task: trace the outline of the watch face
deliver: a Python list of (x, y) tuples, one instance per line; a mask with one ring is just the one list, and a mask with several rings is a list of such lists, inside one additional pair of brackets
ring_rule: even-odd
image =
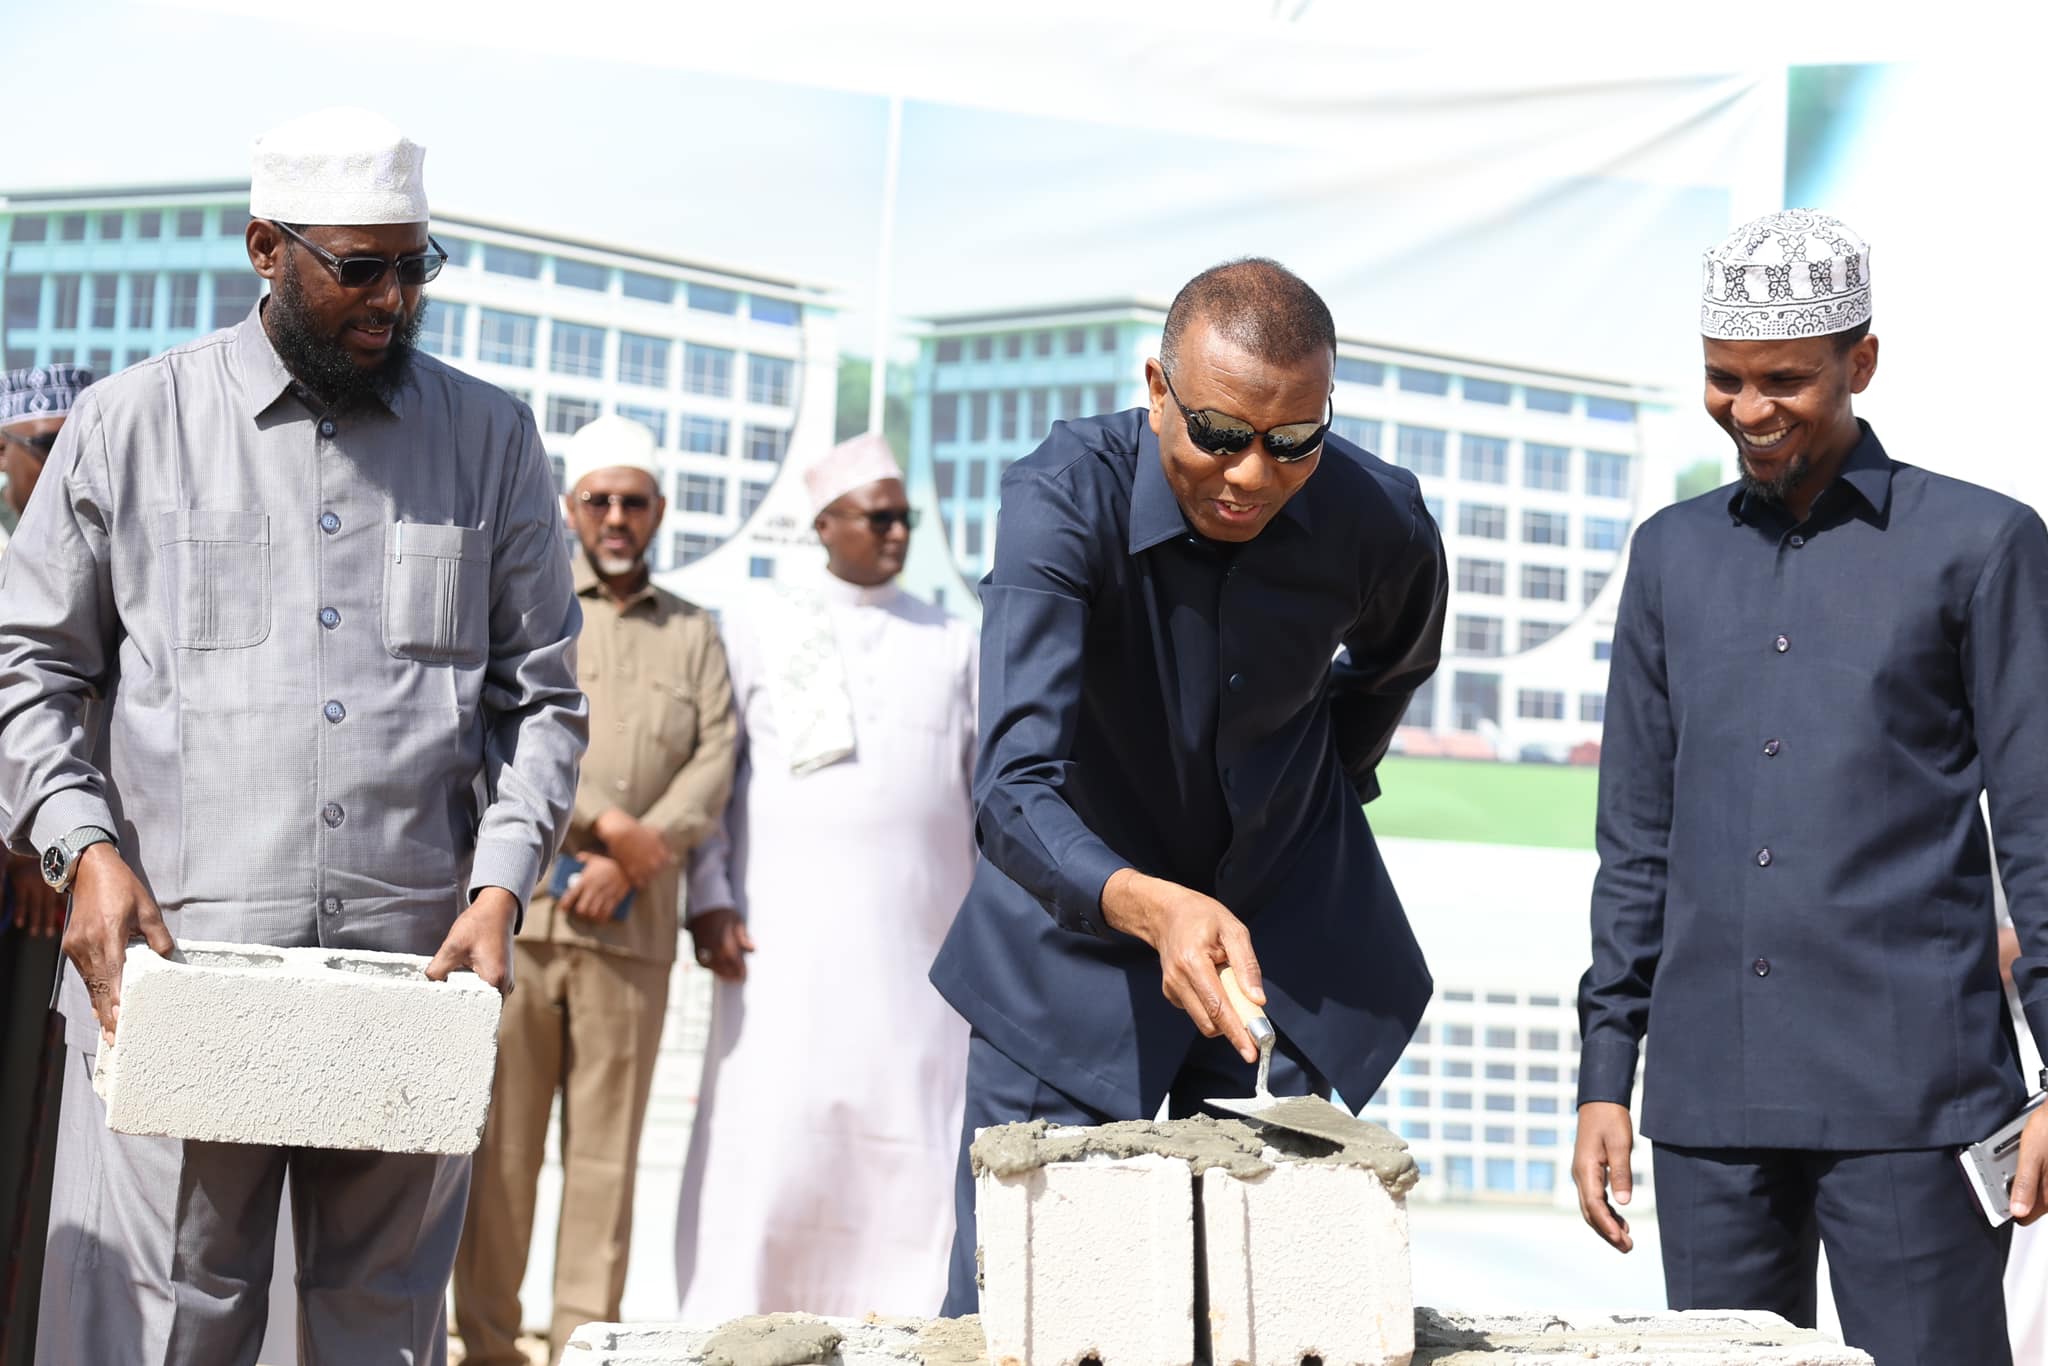
[(61, 844), (54, 844), (44, 851), (42, 858), (42, 872), (46, 881), (55, 886), (61, 884), (67, 860)]

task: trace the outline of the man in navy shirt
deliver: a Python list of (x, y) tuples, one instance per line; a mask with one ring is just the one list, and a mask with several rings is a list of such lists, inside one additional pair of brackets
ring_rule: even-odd
[[(1844, 1336), (1886, 1366), (2009, 1362), (2000, 1278), (2010, 1227), (1994, 1230), (1976, 1207), (1953, 1153), (2012, 1118), (2025, 1097), (1996, 960), (1990, 847), (1978, 800), (1987, 790), (2001, 871), (2024, 948), (2014, 973), (2036, 1039), (2048, 1039), (2048, 643), (2048, 529), (2031, 509), (1992, 492), (1894, 461), (1851, 408), (1876, 371), (1867, 245), (1836, 219), (1797, 209), (1744, 226), (1706, 258), (1705, 407), (1735, 442), (1740, 481), (1651, 517), (1635, 537), (1616, 626), (1601, 765), (1592, 965), (1581, 984), (1582, 1051), (1574, 1176), (1586, 1222), (1624, 1253), (1631, 1233), (1611, 1205), (1630, 1198), (1631, 1098), (1640, 1043), (1649, 1034), (1642, 1128), (1651, 1138), (1667, 1294), (1673, 1309), (1765, 1308), (1809, 1327), (1816, 1319), (1816, 1247), (1824, 1242)], [(2024, 1221), (2038, 1216), (2046, 1130), (2040, 1114), (2028, 1125), (2012, 1206)]]
[(1187, 284), (1170, 307), (1159, 358), (1147, 362), (1150, 408), (1057, 424), (1039, 450), (1006, 471), (995, 565), (983, 585), (981, 748), (974, 788), (981, 863), (931, 980), (972, 1026), (948, 1314), (972, 1313), (977, 1303), (973, 1190), (965, 1152), (977, 1127), (1035, 1118), (1082, 1124), (1195, 1111), (1202, 1097), (1249, 1094), (1254, 1049), (1223, 995), (1218, 969), (1229, 964), (1278, 1030), (1274, 1090), (1370, 1097), (1409, 1040), (1432, 984), (1360, 807), (1378, 792), (1372, 775), (1412, 692), (1437, 666), (1447, 588), (1441, 543), (1413, 476), (1328, 433), (1336, 333), (1327, 306), (1306, 284), (1270, 260), (1216, 266)]

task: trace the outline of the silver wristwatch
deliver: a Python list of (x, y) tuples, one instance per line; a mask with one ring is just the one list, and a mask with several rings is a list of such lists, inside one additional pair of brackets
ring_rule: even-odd
[(44, 850), (40, 869), (45, 880), (55, 891), (67, 891), (75, 877), (79, 861), (84, 851), (95, 844), (115, 842), (112, 832), (96, 826), (81, 826)]

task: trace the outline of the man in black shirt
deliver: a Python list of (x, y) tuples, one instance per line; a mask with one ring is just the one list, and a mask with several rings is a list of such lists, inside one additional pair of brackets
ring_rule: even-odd
[[(1851, 408), (1876, 371), (1867, 245), (1836, 219), (1797, 209), (1747, 224), (1706, 258), (1705, 407), (1735, 442), (1740, 481), (1651, 517), (1636, 535), (1616, 624), (1601, 767), (1592, 964), (1581, 985), (1582, 1051), (1574, 1177), (1586, 1222), (1624, 1253), (1632, 1237), (1612, 1205), (1630, 1198), (1631, 1098), (1640, 1043), (1649, 1034), (1642, 1128), (1652, 1140), (1667, 1294), (1673, 1309), (1754, 1308), (1813, 1325), (1817, 1246), (1824, 1243), (1845, 1338), (1887, 1366), (2008, 1362), (2000, 1277), (2010, 1229), (1993, 1230), (1976, 1207), (1953, 1154), (2015, 1115), (2025, 1096), (1996, 963), (1990, 846), (1978, 799), (1987, 790), (2001, 868), (2026, 955), (2015, 970), (2035, 1037), (2048, 1041), (2048, 729), (2048, 531), (2031, 509), (1992, 492), (1894, 461)], [(2013, 1209), (2032, 1219), (2048, 1129), (2030, 1125)]]
[(1431, 991), (1428, 973), (1362, 813), (1377, 765), (1413, 690), (1437, 667), (1446, 595), (1443, 550), (1413, 477), (1329, 433), (1335, 336), (1329, 310), (1307, 285), (1271, 261), (1243, 260), (1203, 272), (1170, 307), (1159, 358), (1147, 362), (1150, 408), (1058, 424), (1038, 450), (1006, 472), (995, 566), (983, 585), (981, 748), (974, 786), (981, 863), (931, 979), (973, 1027), (948, 1315), (976, 1308), (974, 1203), (965, 1150), (977, 1127), (1041, 1117), (1072, 1124), (1151, 1117), (1165, 1098), (1183, 1115), (1207, 1096), (1249, 1094), (1253, 1053), (1245, 1028), (1223, 1000), (1218, 969), (1229, 964), (1279, 1032), (1275, 1092), (1339, 1091), (1355, 1103), (1372, 1095), (1407, 1043)]

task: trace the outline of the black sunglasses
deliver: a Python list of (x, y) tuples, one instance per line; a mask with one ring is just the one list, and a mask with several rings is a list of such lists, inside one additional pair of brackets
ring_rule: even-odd
[(869, 511), (845, 510), (841, 515), (865, 520), (873, 533), (878, 537), (886, 536), (894, 525), (900, 521), (907, 531), (915, 530), (920, 517), (916, 509), (900, 508)]
[(630, 513), (644, 512), (653, 506), (653, 500), (649, 495), (636, 493), (618, 494), (595, 493), (587, 490), (577, 492), (575, 496), (580, 505), (594, 511), (608, 512), (610, 508), (616, 507)]
[(1229, 455), (1243, 451), (1256, 439), (1263, 437), (1267, 453), (1278, 463), (1295, 463), (1313, 454), (1321, 445), (1334, 417), (1333, 401), (1326, 419), (1319, 422), (1302, 422), (1278, 425), (1262, 433), (1240, 418), (1214, 410), (1191, 410), (1178, 398), (1169, 375), (1162, 366), (1161, 373), (1171, 396), (1182, 413), (1190, 442), (1210, 454)]
[(429, 251), (392, 258), (371, 255), (338, 257), (310, 240), (297, 227), (272, 219), (275, 226), (316, 255), (343, 288), (354, 290), (367, 289), (379, 283), (387, 271), (395, 270), (401, 287), (417, 287), (435, 279), (449, 257), (429, 235)]
[(51, 432), (43, 434), (28, 436), (19, 436), (0, 432), (0, 439), (26, 447), (46, 459), (53, 449), (60, 433)]

